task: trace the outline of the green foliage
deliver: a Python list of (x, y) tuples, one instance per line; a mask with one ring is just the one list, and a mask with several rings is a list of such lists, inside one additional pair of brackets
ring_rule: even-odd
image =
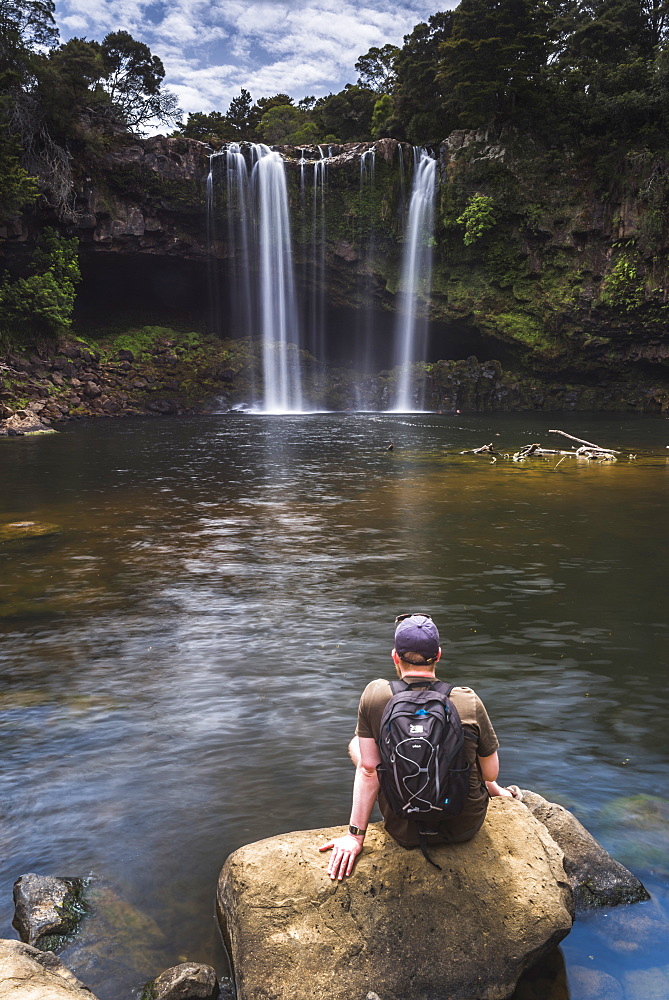
[(6, 274), (0, 286), (0, 329), (5, 340), (27, 340), (31, 337), (56, 337), (70, 328), (76, 293), (76, 284), (81, 280), (77, 256), (78, 240), (60, 237), (54, 229), (46, 229), (34, 254), (31, 267), (32, 272), (28, 277), (11, 280)]
[(388, 94), (384, 94), (375, 102), (372, 116), (371, 129), (371, 134), (373, 139), (377, 139), (391, 135), (392, 129), (392, 123), (395, 116), (394, 111), (393, 102), (391, 98)]
[(108, 344), (108, 352), (112, 357), (120, 350), (130, 350), (137, 357), (149, 352), (162, 340), (171, 340), (181, 347), (193, 348), (201, 346), (203, 342), (202, 336), (198, 332), (189, 331), (184, 333), (167, 327), (149, 325), (136, 329), (127, 330), (111, 338)]
[(22, 208), (34, 202), (38, 194), (36, 178), (30, 176), (26, 170), (20, 166), (17, 144), (7, 135), (5, 130), (0, 130), (0, 222), (4, 222), (18, 214)]
[(549, 7), (541, 0), (502, 0), (492, 5), (487, 0), (462, 0), (454, 15), (451, 35), (441, 45), (441, 63), (438, 75), (443, 87), (445, 110), (464, 127), (470, 128), (485, 124), (498, 114), (515, 114), (520, 106), (531, 106), (547, 57)]
[(372, 115), (378, 96), (375, 92), (369, 89), (347, 84), (343, 91), (336, 94), (332, 94), (318, 100), (312, 113), (314, 121), (319, 125), (322, 134), (336, 136), (338, 142), (368, 141), (371, 137)]
[(239, 96), (232, 99), (225, 117), (233, 140), (239, 141), (251, 134), (254, 127), (254, 118), (252, 108), (252, 99), (249, 91), (241, 88)]
[(418, 24), (404, 40), (404, 45), (395, 59), (396, 78), (393, 93), (393, 99), (396, 115), (393, 134), (417, 144), (441, 141), (450, 131), (453, 125), (444, 115), (442, 86), (438, 78), (441, 61), (441, 46), (451, 36), (454, 16), (452, 10), (433, 14), (427, 22)]
[(212, 112), (208, 114), (202, 112), (188, 113), (187, 123), (177, 124), (177, 133), (183, 137), (207, 143), (216, 148), (229, 141), (234, 141), (238, 139), (227, 116), (219, 112)]
[(307, 124), (306, 113), (294, 106), (286, 104), (273, 106), (263, 114), (259, 127), (264, 141), (271, 145), (292, 144), (301, 142), (304, 128)]
[(476, 242), (488, 231), (493, 228), (496, 222), (496, 214), (493, 199), (485, 195), (475, 194), (469, 200), (467, 206), (456, 222), (465, 227), (464, 240), (465, 245), (470, 245)]
[(622, 252), (612, 269), (603, 281), (600, 296), (600, 301), (605, 304), (627, 312), (637, 309), (644, 302), (644, 291), (645, 283), (639, 272), (638, 266), (628, 252)]

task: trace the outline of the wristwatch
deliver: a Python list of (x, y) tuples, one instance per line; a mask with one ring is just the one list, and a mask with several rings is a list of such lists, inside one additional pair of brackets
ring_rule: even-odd
[(354, 836), (361, 835), (366, 835), (366, 829), (362, 829), (354, 825), (349, 825), (349, 833)]

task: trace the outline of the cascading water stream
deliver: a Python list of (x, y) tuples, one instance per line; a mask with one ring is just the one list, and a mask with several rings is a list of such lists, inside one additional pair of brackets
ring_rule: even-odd
[(302, 410), (302, 398), (298, 348), (300, 342), (298, 318), (295, 296), (288, 199), (283, 158), (264, 144), (253, 144), (252, 149), (253, 160), (252, 179), (258, 214), (259, 289), (264, 381), (264, 409), (268, 412), (298, 412)]
[[(426, 358), (429, 298), (431, 289), (432, 247), (437, 171), (437, 162), (423, 149), (415, 148), (413, 179), (410, 199), (406, 240), (402, 259), (400, 283), (400, 309), (396, 342), (396, 365), (400, 366), (395, 400), (392, 408), (396, 411), (404, 412), (422, 408), (424, 392), (424, 379), (421, 380), (416, 392), (412, 392), (412, 364)], [(423, 299), (423, 309), (419, 312), (419, 299)]]
[(326, 269), (325, 262), (326, 228), (325, 203), (327, 180), (327, 163), (330, 153), (329, 147), (327, 157), (319, 145), (320, 158), (313, 163), (313, 182), (311, 232), (311, 256), (310, 293), (308, 327), (308, 347), (313, 356), (322, 360), (325, 353), (325, 295)]
[(209, 169), (206, 181), (206, 237), (208, 252), (208, 277), (210, 317), (209, 318), (210, 328), (220, 335), (221, 329), (221, 306), (219, 264), (216, 252), (217, 235), (215, 185), (215, 163), (223, 153), (219, 152), (209, 155)]
[(244, 336), (253, 339), (257, 329), (257, 323), (252, 284), (251, 238), (252, 218), (249, 202), (249, 176), (247, 162), (238, 143), (230, 143), (225, 150), (228, 240), (231, 251), (229, 270), (231, 332), (233, 336)]
[[(375, 207), (375, 151), (372, 147), (360, 155), (360, 204), (358, 238), (363, 266), (357, 277), (357, 298), (359, 303), (357, 319), (356, 369), (367, 375), (371, 373), (374, 353), (373, 300), (374, 261), (376, 244)], [(356, 404), (359, 409), (364, 405), (360, 390), (358, 390)]]

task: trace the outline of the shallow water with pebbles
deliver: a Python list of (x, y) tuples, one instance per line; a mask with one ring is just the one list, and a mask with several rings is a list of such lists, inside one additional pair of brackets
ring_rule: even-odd
[[(561, 801), (648, 884), (652, 903), (581, 918), (558, 954), (519, 987), (518, 1000), (669, 997), (669, 970), (664, 952), (668, 906), (669, 699), (666, 688), (666, 564), (669, 431), (665, 420), (633, 416), (529, 414), (467, 416), (354, 414), (288, 416), (220, 415), (189, 419), (106, 421), (75, 425), (58, 435), (0, 441), (3, 481), (0, 516), (0, 750), (2, 757), (1, 935), (12, 937), (11, 883), (24, 872), (96, 876), (119, 903), (110, 909), (119, 962), (71, 950), (72, 966), (103, 1000), (127, 997), (155, 964), (155, 972), (184, 958), (225, 966), (213, 915), (215, 878), (226, 855), (243, 844), (289, 830), (347, 822), (351, 775), (346, 753), (360, 690), (369, 679), (389, 672), (393, 617), (402, 610), (429, 611), (443, 630), (443, 677), (472, 685), (485, 700), (502, 744), (502, 778)], [(504, 454), (535, 441), (560, 449), (564, 441), (547, 433), (554, 426), (622, 451), (611, 466), (549, 459), (522, 463), (457, 453), (493, 440)]]

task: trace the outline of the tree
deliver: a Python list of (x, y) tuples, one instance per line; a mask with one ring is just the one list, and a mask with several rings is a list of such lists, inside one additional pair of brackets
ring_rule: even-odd
[(435, 13), (424, 23), (419, 23), (404, 39), (404, 43), (395, 61), (396, 80), (393, 92), (393, 102), (396, 119), (393, 133), (416, 144), (441, 141), (453, 127), (444, 112), (443, 90), (439, 78), (441, 59), (441, 45), (451, 36), (453, 28), (453, 11)]
[(140, 128), (153, 120), (166, 124), (176, 121), (182, 113), (178, 107), (176, 97), (169, 92), (162, 91), (161, 87), (165, 74), (164, 66), (158, 56), (152, 55), (148, 46), (136, 40), (127, 31), (117, 31), (107, 35), (100, 46), (105, 68), (105, 89), (124, 122), (131, 129)]
[(238, 141), (252, 138), (254, 130), (252, 107), (252, 100), (250, 92), (241, 87), (240, 95), (231, 100), (226, 116), (231, 138)]
[(499, 0), (494, 5), (487, 0), (463, 0), (454, 12), (452, 33), (441, 45), (442, 61), (438, 78), (443, 88), (445, 110), (463, 126), (470, 128), (488, 123), (497, 116), (511, 118), (532, 107), (547, 59), (549, 8), (540, 0)]
[(357, 83), (359, 87), (373, 90), (379, 93), (392, 93), (395, 79), (395, 61), (400, 51), (396, 45), (387, 44), (382, 47), (371, 47), (366, 54), (360, 57), (354, 65), (359, 74)]
[(371, 124), (371, 134), (373, 139), (377, 139), (391, 135), (392, 129), (392, 123), (395, 117), (392, 98), (387, 94), (382, 94), (374, 105)]
[(342, 142), (355, 141), (366, 141), (371, 139), (371, 127), (372, 115), (378, 94), (371, 90), (348, 84), (341, 92), (319, 99), (312, 113), (322, 135), (326, 136), (337, 136), (336, 141)]

